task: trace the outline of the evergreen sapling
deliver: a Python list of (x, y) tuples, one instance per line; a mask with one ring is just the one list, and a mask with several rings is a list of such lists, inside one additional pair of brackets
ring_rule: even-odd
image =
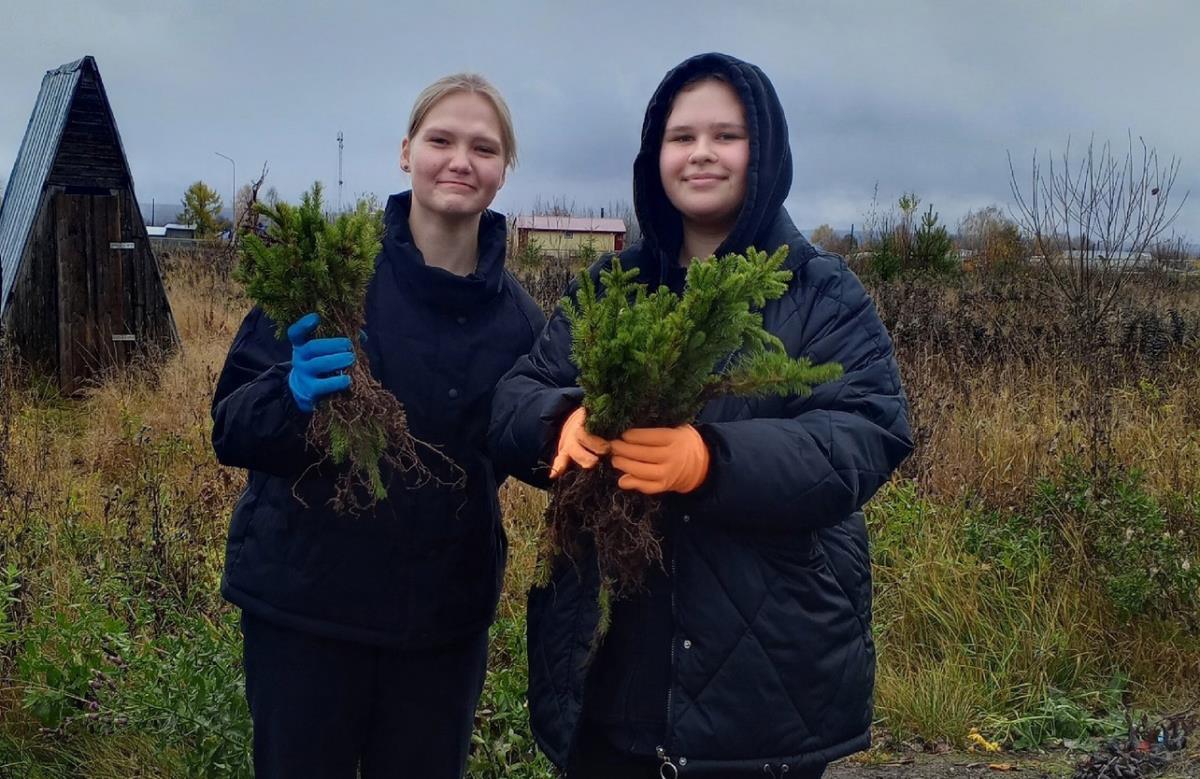
[(384, 229), (380, 213), (361, 200), (354, 210), (327, 221), (322, 211), (322, 186), (316, 182), (296, 206), (281, 201), (272, 205), (256, 202), (256, 185), (246, 212), (249, 224), (257, 226), (260, 216), (266, 221), (265, 230), (242, 229), (239, 262), (234, 274), (247, 293), (277, 325), (276, 336), (283, 339), (288, 325), (309, 312), (317, 312), (321, 321), (314, 337), (349, 336), (357, 359), (348, 371), (351, 387), (322, 403), (313, 413), (306, 441), (340, 468), (332, 504), (338, 512), (357, 513), (387, 496), (381, 464), (422, 483), (431, 475), (416, 453), (419, 442), (410, 434), (404, 408), (398, 399), (372, 376), (360, 334), (365, 320), (365, 298)]
[[(791, 272), (781, 268), (789, 250), (786, 244), (770, 255), (750, 248), (745, 255), (734, 254), (690, 263), (685, 291), (680, 297), (664, 286), (652, 293), (638, 279), (638, 269), (624, 270), (617, 258), (600, 275), (600, 290), (586, 271), (581, 274), (577, 296), (561, 301), (572, 332), (572, 358), (578, 368), (589, 432), (613, 440), (632, 427), (673, 427), (692, 422), (708, 401), (719, 396), (788, 395), (808, 396), (815, 385), (840, 377), (842, 366), (832, 363), (814, 366), (807, 359), (790, 357), (781, 341), (763, 328), (761, 307), (786, 293)], [(618, 472), (604, 459), (593, 469), (568, 471), (555, 482), (547, 512), (548, 560), (579, 554), (583, 546), (596, 548), (605, 602), (609, 590), (618, 597), (639, 588), (649, 565), (661, 563), (661, 547), (656, 522), (661, 512), (660, 498), (617, 488)]]

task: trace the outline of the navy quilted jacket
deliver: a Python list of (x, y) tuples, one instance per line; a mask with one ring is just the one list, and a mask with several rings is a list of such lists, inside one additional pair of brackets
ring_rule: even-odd
[[(387, 231), (366, 298), (366, 346), (373, 375), (405, 404), (409, 425), (415, 437), (441, 448), (466, 474), (465, 488), (455, 489), (432, 482), (415, 489), (398, 477), (390, 479), (388, 498), (361, 516), (338, 516), (328, 506), (337, 473), (328, 466), (309, 468), (319, 458), (304, 442), (310, 416), (298, 410), (287, 385), (292, 347), (276, 336), (274, 323), (257, 307), (247, 316), (226, 359), (213, 399), (213, 446), (220, 462), (249, 470), (247, 486), (232, 515), (221, 594), (245, 610), (285, 627), (349, 641), (408, 648), (434, 646), (486, 629), (493, 617), (505, 565), (506, 541), (499, 519), (497, 488), (505, 474), (496, 470), (488, 454), (486, 436), (494, 385), (540, 333), (545, 318), (527, 294), (504, 269), (505, 217), (489, 211), (480, 219), (478, 271), (463, 278), (426, 265), (407, 228), (411, 192), (390, 197), (385, 215)], [(439, 457), (424, 458), (445, 483), (454, 477)]]
[[(861, 508), (912, 449), (906, 405), (889, 337), (861, 283), (838, 256), (816, 250), (801, 236), (781, 206), (790, 185), (791, 163), (782, 111), (770, 83), (757, 68), (724, 55), (700, 55), (670, 72), (650, 103), (635, 172), (635, 204), (646, 239), (620, 254), (624, 267), (637, 267), (650, 286), (669, 281), (680, 241), (679, 216), (664, 198), (657, 172), (657, 150), (670, 99), (685, 81), (698, 72), (718, 70), (728, 77), (745, 104), (751, 137), (751, 172), (746, 203), (731, 235), (717, 252), (790, 246), (787, 265), (794, 273), (788, 292), (763, 309), (764, 323), (794, 355), (843, 364), (843, 378), (816, 388), (811, 397), (721, 398), (706, 405), (696, 423), (711, 452), (710, 476), (698, 491), (665, 499), (666, 572), (653, 578), (635, 608), (615, 608), (609, 636), (647, 637), (666, 631), (666, 646), (645, 646), (645, 653), (664, 652), (659, 738), (648, 750), (675, 765), (681, 775), (727, 770), (777, 771), (830, 761), (868, 746), (872, 711), (874, 652), (871, 630), (871, 582), (866, 530)], [(576, 565), (557, 563), (551, 585), (529, 593), (530, 720), (538, 742), (554, 763), (564, 767), (593, 690), (587, 676), (601, 672), (627, 688), (616, 697), (639, 695), (637, 676), (595, 667), (612, 661), (608, 646), (595, 653), (598, 588), (594, 560), (584, 556)], [(562, 421), (580, 402), (567, 322), (559, 310), (527, 356), (497, 385), (490, 438), (498, 461), (526, 473), (549, 460)], [(615, 651), (626, 666), (634, 655)]]

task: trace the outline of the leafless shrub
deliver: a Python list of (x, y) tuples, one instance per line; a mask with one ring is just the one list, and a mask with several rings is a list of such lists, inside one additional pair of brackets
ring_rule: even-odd
[(1020, 184), (1010, 153), (1010, 185), (1016, 204), (1016, 218), (1030, 239), (1035, 256), (1067, 308), (1078, 337), (1086, 343), (1120, 301), (1122, 291), (1131, 277), (1145, 267), (1144, 255), (1171, 224), (1188, 198), (1187, 192), (1172, 210), (1171, 195), (1181, 162), (1174, 157), (1161, 164), (1156, 150), (1139, 137), (1140, 157), (1130, 135), (1127, 150), (1121, 156), (1106, 142), (1098, 150), (1092, 138), (1081, 158), (1072, 160), (1070, 140), (1059, 161), (1047, 153), (1045, 163), (1035, 151), (1027, 189)]
[(563, 296), (570, 282), (576, 278), (579, 268), (571, 264), (558, 262), (550, 262), (534, 267), (513, 268), (514, 273), (522, 285), (548, 317)]

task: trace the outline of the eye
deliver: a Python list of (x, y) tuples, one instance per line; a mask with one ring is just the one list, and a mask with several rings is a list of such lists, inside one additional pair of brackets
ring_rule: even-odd
[(428, 141), (432, 144), (440, 146), (445, 145), (448, 143), (446, 138), (439, 136), (429, 136)]
[(717, 135), (719, 140), (728, 141), (734, 141), (742, 139), (743, 136), (739, 133), (733, 132), (722, 132)]
[(478, 153), (490, 156), (494, 155), (498, 153), (493, 147), (487, 146), (477, 146), (476, 150)]
[(681, 143), (685, 143), (693, 141), (693, 136), (689, 134), (679, 134), (669, 138), (671, 142)]

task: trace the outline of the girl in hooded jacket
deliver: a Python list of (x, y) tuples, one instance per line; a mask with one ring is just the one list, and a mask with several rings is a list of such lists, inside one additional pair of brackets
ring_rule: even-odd
[[(621, 474), (619, 487), (662, 497), (663, 567), (650, 572), (642, 592), (613, 603), (608, 633), (597, 639), (599, 582), (594, 558), (555, 562), (550, 585), (530, 591), (528, 609), (531, 726), (541, 748), (568, 777), (782, 776), (819, 778), (828, 762), (869, 746), (875, 661), (871, 627), (870, 565), (862, 507), (912, 450), (907, 410), (891, 342), (864, 288), (841, 258), (809, 245), (783, 208), (793, 174), (786, 119), (772, 84), (759, 68), (730, 56), (706, 53), (687, 60), (666, 75), (648, 105), (634, 169), (634, 200), (644, 239), (620, 253), (622, 267), (640, 269), (640, 281), (682, 292), (688, 263), (753, 247), (770, 252), (786, 243), (792, 278), (788, 292), (762, 309), (765, 328), (780, 338), (791, 356), (843, 365), (843, 377), (815, 388), (809, 397), (718, 398), (704, 406), (695, 423), (675, 428), (632, 429), (610, 442), (586, 433), (568, 322), (557, 310), (529, 355), (521, 359), (496, 387), (490, 436), (497, 461), (517, 472), (536, 473), (542, 486), (569, 468), (590, 468), (606, 455)], [(609, 255), (590, 270), (594, 278), (612, 261)]]
[[(487, 210), (517, 154), (511, 119), (500, 93), (480, 76), (462, 74), (438, 80), (418, 96), (402, 146), (401, 168), (411, 176), (412, 190), (389, 197), (385, 213), (386, 230), (366, 299), (365, 347), (373, 375), (404, 404), (413, 436), (440, 449), (461, 471), (451, 471), (440, 456), (425, 458), (435, 478), (417, 487), (398, 475), (389, 481), (388, 497), (360, 516), (340, 516), (328, 508), (338, 473), (304, 442), (313, 408), (350, 385), (343, 371), (355, 361), (349, 337), (313, 338), (315, 313), (289, 324), (286, 341), (275, 338), (275, 324), (257, 307), (250, 312), (234, 339), (213, 400), (213, 445), (220, 462), (249, 470), (247, 486), (233, 513), (221, 594), (242, 609), (246, 691), (254, 726), (254, 765), (258, 777), (459, 777), (463, 773), (475, 709), (484, 681), (488, 628), (497, 604), (507, 548), (496, 494), (502, 477), (487, 454), (486, 433), (495, 382), (530, 348), (545, 322), (540, 310), (505, 269), (505, 216)], [(465, 487), (448, 486), (462, 475)]]

